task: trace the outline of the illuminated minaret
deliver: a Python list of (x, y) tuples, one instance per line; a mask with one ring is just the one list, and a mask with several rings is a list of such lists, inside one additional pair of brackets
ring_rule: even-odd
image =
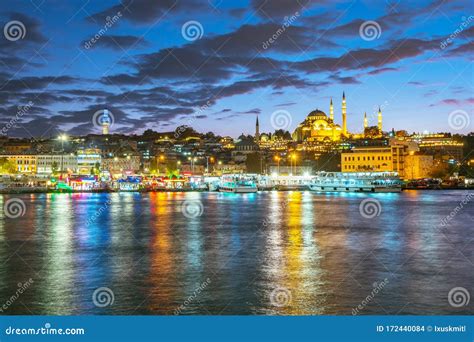
[(331, 97), (330, 104), (330, 120), (333, 121), (334, 121), (334, 111), (332, 99)]
[(382, 113), (379, 105), (378, 118), (378, 128), (381, 134), (382, 130)]
[(368, 122), (366, 112), (364, 114), (364, 129), (368, 127)]
[(342, 134), (345, 136), (347, 136), (347, 125), (346, 108), (346, 103), (345, 94), (343, 91), (342, 106)]
[(257, 114), (256, 123), (255, 139), (256, 142), (260, 141), (259, 140), (259, 125), (258, 116)]

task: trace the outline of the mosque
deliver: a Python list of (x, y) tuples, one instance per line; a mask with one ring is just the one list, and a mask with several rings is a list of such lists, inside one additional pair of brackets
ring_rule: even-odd
[[(347, 131), (347, 111), (345, 93), (343, 93), (342, 100), (342, 126), (334, 122), (334, 110), (332, 98), (330, 102), (329, 117), (322, 111), (317, 109), (309, 113), (305, 120), (298, 125), (292, 135), (293, 140), (300, 142), (322, 142), (339, 141), (354, 135)], [(382, 131), (382, 113), (379, 107), (378, 116), (378, 123), (377, 127), (380, 133)], [(367, 115), (364, 113), (364, 129), (368, 127)]]

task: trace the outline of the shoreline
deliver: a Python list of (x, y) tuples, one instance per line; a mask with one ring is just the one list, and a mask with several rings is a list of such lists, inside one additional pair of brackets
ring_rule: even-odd
[[(70, 190), (66, 191), (56, 190), (46, 190), (42, 189), (34, 190), (35, 189), (29, 190), (24, 189), (18, 190), (4, 190), (0, 190), (0, 195), (17, 194), (60, 194), (67, 193), (71, 194), (78, 193), (139, 193), (162, 192), (220, 192), (215, 190), (197, 189), (157, 189), (151, 190), (147, 189), (137, 190), (110, 190), (106, 189), (94, 190)], [(426, 191), (458, 190), (463, 190), (467, 191), (471, 190), (474, 191), (474, 188), (458, 187), (434, 188), (413, 188), (402, 188), (400, 192), (407, 190)], [(265, 188), (263, 189), (259, 189), (258, 192), (265, 192), (276, 191), (280, 192), (297, 191), (309, 191), (319, 193), (318, 191), (314, 191), (307, 189), (279, 189), (275, 188), (271, 189)], [(356, 193), (378, 193), (376, 192), (353, 192)]]

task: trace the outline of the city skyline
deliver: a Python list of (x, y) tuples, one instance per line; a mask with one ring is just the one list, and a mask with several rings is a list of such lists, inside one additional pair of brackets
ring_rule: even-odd
[[(357, 133), (363, 132), (365, 111), (370, 125), (376, 125), (378, 107), (382, 108), (385, 131), (405, 129), (409, 132), (446, 132), (464, 134), (472, 132), (472, 58), (469, 54), (474, 30), (468, 2), (423, 1), (415, 4), (349, 2), (325, 3), (323, 7), (312, 1), (288, 2), (283, 1), (269, 2), (256, 0), (231, 4), (164, 1), (152, 4), (136, 1), (104, 1), (99, 4), (66, 4), (54, 1), (34, 2), (19, 2), (14, 12), (3, 7), (1, 13), (3, 32), (0, 56), (0, 123), (2, 127), (14, 121), (6, 136), (48, 137), (66, 133), (71, 135), (100, 134), (100, 128), (93, 124), (94, 114), (107, 107), (114, 117), (109, 133), (140, 134), (145, 130), (172, 131), (179, 126), (188, 125), (203, 133), (210, 131), (234, 137), (255, 132), (255, 115), (259, 117), (261, 132), (272, 132), (279, 127), (292, 132), (311, 111), (318, 109), (329, 115), (329, 100), (333, 99), (335, 122), (341, 124), (341, 98), (344, 91), (347, 98), (347, 131)], [(286, 127), (272, 126), (272, 114), (282, 110), (289, 114)]]

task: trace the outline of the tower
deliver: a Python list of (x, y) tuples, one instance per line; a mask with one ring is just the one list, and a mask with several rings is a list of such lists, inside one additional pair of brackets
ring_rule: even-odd
[(378, 128), (380, 132), (381, 134), (382, 132), (382, 113), (379, 105), (378, 118)]
[(368, 127), (368, 122), (366, 112), (364, 114), (364, 129)]
[(332, 99), (331, 97), (330, 104), (330, 120), (333, 121), (334, 121), (334, 111)]
[(255, 136), (255, 140), (258, 144), (259, 140), (259, 125), (258, 116), (257, 114), (256, 121), (256, 125)]
[(346, 108), (346, 103), (345, 94), (343, 91), (342, 106), (342, 134), (345, 136), (347, 136), (347, 125)]
[(110, 120), (109, 113), (107, 109), (104, 109), (103, 114), (102, 118), (101, 116), (102, 133), (103, 135), (107, 135), (109, 134)]

